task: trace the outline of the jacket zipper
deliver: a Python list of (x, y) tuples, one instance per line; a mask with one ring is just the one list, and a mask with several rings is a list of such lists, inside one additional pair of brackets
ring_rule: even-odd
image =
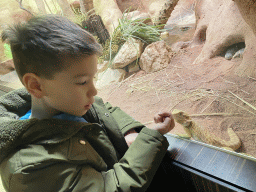
[[(91, 111), (93, 116), (99, 123), (106, 135), (108, 136), (106, 129), (106, 127), (103, 121), (101, 121), (97, 114), (95, 109), (93, 105), (92, 106)], [(112, 156), (116, 160), (114, 161), (118, 162), (118, 159), (119, 155), (117, 151), (115, 149), (113, 145), (114, 144), (112, 144), (111, 149), (113, 155)], [(116, 156), (115, 158), (114, 155), (115, 153), (116, 155)], [(111, 141), (110, 139), (109, 139), (111, 143), (112, 143)]]
[(106, 135), (107, 135), (106, 128), (103, 122), (104, 121), (101, 121), (97, 114), (95, 109), (93, 105), (92, 104), (91, 112), (93, 117), (95, 118), (97, 122), (99, 122), (100, 125), (103, 129)]

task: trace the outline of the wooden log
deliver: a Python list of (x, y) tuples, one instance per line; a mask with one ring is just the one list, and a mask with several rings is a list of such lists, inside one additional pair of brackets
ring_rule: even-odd
[[(154, 25), (162, 25), (166, 24), (172, 12), (177, 4), (179, 0), (166, 0), (166, 2), (159, 12), (155, 18), (153, 22), (154, 22)], [(165, 27), (163, 26), (160, 28), (162, 29)]]
[(110, 38), (110, 36), (100, 16), (98, 15), (92, 15), (82, 24), (85, 29), (86, 26), (86, 30), (94, 35), (98, 37), (101, 44), (104, 44), (106, 40)]

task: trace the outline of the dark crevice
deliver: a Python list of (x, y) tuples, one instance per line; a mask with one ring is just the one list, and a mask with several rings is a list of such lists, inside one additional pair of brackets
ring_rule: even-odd
[[(244, 50), (246, 46), (245, 43), (246, 42), (239, 42), (225, 48), (224, 51), (219, 55), (223, 57), (224, 57), (229, 60), (233, 58), (235, 55), (235, 58), (237, 54), (243, 55)], [(239, 56), (237, 57), (241, 57), (243, 56)]]

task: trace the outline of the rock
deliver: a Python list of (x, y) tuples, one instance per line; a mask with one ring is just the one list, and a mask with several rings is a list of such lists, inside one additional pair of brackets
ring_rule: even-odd
[(96, 88), (99, 89), (110, 84), (115, 82), (119, 82), (123, 80), (126, 74), (126, 71), (122, 69), (112, 69), (108, 68), (107, 70), (98, 74), (98, 79), (96, 83)]
[(166, 24), (165, 28), (169, 33), (169, 38), (164, 41), (168, 42), (166, 43), (172, 47), (172, 45), (178, 42), (184, 42), (191, 41), (194, 35), (195, 30), (196, 20), (194, 8), (195, 0), (179, 0), (178, 4), (175, 7), (171, 15)]
[(143, 43), (139, 40), (133, 38), (129, 38), (127, 42), (125, 42), (123, 46), (122, 46), (117, 54), (114, 59), (112, 64), (111, 68), (115, 69), (119, 69), (123, 68), (139, 58), (141, 56), (143, 49)]
[(147, 46), (141, 56), (139, 64), (141, 69), (147, 72), (148, 73), (158, 71), (168, 66), (169, 62), (170, 63), (172, 52), (171, 48), (163, 41), (157, 41), (159, 42), (155, 42)]
[(240, 12), (243, 18), (253, 31), (256, 36), (256, 22), (255, 24), (256, 16), (256, 5), (254, 1), (253, 2), (250, 0), (233, 0), (236, 4), (237, 5)]
[(160, 36), (162, 40), (168, 39), (169, 36), (169, 32), (165, 31), (167, 32), (162, 32), (160, 35)]
[(1, 76), (0, 79), (0, 81), (3, 81), (11, 83), (20, 83), (20, 80), (16, 72), (17, 71), (13, 71), (11, 72)]
[(256, 49), (255, 45), (256, 37), (253, 32), (253, 31), (243, 18), (237, 6), (234, 1), (230, 0), (218, 0), (214, 1), (208, 0), (197, 0), (195, 11), (196, 13), (196, 22), (197, 24), (195, 33), (191, 47), (199, 45), (203, 45), (203, 49), (197, 58), (195, 59), (194, 64), (202, 63), (214, 57), (224, 55), (226, 54), (227, 47), (243, 42), (246, 46), (246, 51), (243, 55), (242, 63), (234, 67), (235, 73), (240, 76), (247, 76), (256, 77), (256, 68), (255, 64), (256, 54)]
[(128, 19), (135, 20), (144, 20), (144, 22), (143, 23), (151, 25), (149, 24), (152, 24), (152, 21), (149, 14), (147, 13), (136, 10), (137, 11), (132, 11), (128, 13), (125, 13), (124, 16), (125, 17)]
[(134, 62), (130, 64), (126, 67), (128, 67), (128, 72), (131, 73), (136, 72), (140, 70), (140, 67), (138, 62), (134, 61)]
[(159, 16), (163, 15), (160, 13), (162, 10), (164, 6), (165, 8), (165, 4), (167, 1), (170, 2), (170, 0), (142, 0), (144, 6), (146, 10), (150, 15), (153, 21), (153, 23), (157, 22), (158, 19), (159, 21)]
[(233, 59), (238, 58), (242, 58), (243, 56), (243, 54), (245, 50), (245, 48), (241, 48), (243, 49), (238, 50), (233, 57)]
[(167, 29), (169, 25), (184, 25), (182, 26), (189, 24), (194, 24), (196, 21), (195, 14), (194, 10), (195, 0), (179, 0), (178, 4), (175, 7), (172, 13), (171, 12), (171, 17), (169, 18), (167, 23), (166, 25)]
[(0, 75), (3, 75), (8, 73), (14, 70), (15, 70), (14, 64), (12, 59), (10, 60), (5, 61), (1, 63), (0, 64)]
[(225, 55), (225, 59), (230, 60), (231, 60), (236, 53), (237, 52), (241, 49), (245, 47), (244, 43), (238, 43), (240, 44), (235, 44), (229, 47)]
[(104, 61), (103, 64), (98, 64), (98, 73), (104, 72), (109, 66), (109, 62), (108, 61)]
[(188, 47), (191, 43), (191, 41), (185, 42), (181, 42), (183, 41), (179, 42), (178, 42), (171, 45), (171, 47), (172, 51), (176, 52), (176, 53), (180, 51), (180, 50)]
[(234, 53), (237, 51), (233, 49), (235, 48), (232, 48), (228, 50), (225, 55), (225, 59), (230, 60), (232, 59), (234, 54)]
[(155, 18), (159, 18), (159, 14), (161, 16), (160, 12), (162, 7), (163, 7), (166, 2), (170, 2), (170, 0), (139, 0), (141, 1), (135, 0), (93, 0), (93, 2), (96, 14), (100, 15), (102, 19), (104, 24), (110, 35), (112, 34), (114, 30), (118, 25), (118, 20), (122, 18), (122, 13), (123, 13), (128, 10), (133, 11), (139, 11), (142, 13), (147, 13), (153, 21)]
[(255, 62), (256, 56), (255, 39), (253, 42), (253, 37), (255, 37), (256, 33), (256, 22), (255, 24), (256, 16), (256, 3), (251, 1), (252, 0), (233, 0), (236, 4), (243, 18), (253, 32), (254, 36), (252, 36), (251, 40), (249, 37), (248, 40), (249, 45), (245, 45), (247, 46), (246, 52), (243, 55), (243, 60), (241, 64), (237, 69), (236, 72), (241, 76), (250, 76), (256, 78), (256, 71)]

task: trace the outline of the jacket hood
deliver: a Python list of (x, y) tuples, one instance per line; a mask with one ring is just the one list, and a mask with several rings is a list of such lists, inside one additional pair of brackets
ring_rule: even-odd
[(86, 124), (83, 122), (79, 122), (69, 121), (58, 119), (45, 119), (39, 120), (34, 118), (26, 120), (19, 120), (19, 118), (25, 115), (31, 108), (31, 96), (29, 92), (25, 88), (21, 88), (10, 92), (0, 97), (0, 164), (2, 160), (17, 149), (24, 145), (36, 143), (46, 144), (57, 143), (61, 142), (68, 139), (78, 132)]

